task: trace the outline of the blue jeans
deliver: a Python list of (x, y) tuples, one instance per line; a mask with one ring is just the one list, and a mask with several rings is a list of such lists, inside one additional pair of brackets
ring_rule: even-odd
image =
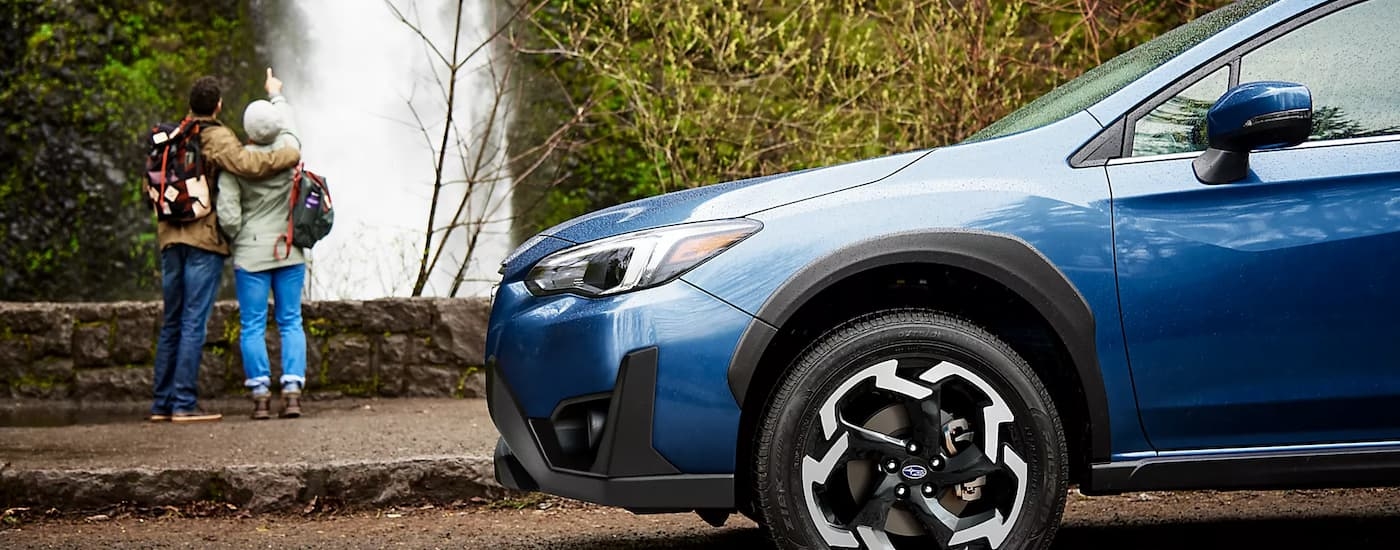
[(274, 299), (274, 316), (281, 338), (281, 382), (284, 391), (297, 391), (305, 384), (306, 362), (306, 342), (302, 324), (301, 299), (306, 265), (300, 264), (256, 272), (248, 272), (235, 267), (235, 283), (241, 318), (240, 346), (247, 387), (251, 388), (254, 395), (264, 395), (270, 392), (271, 377), (269, 359), (265, 340), (269, 292)]
[(215, 299), (223, 268), (224, 256), (183, 244), (176, 244), (161, 251), (164, 315), (158, 340), (154, 369), (153, 414), (169, 414), (173, 412), (191, 412), (197, 409), (198, 376), (208, 320)]

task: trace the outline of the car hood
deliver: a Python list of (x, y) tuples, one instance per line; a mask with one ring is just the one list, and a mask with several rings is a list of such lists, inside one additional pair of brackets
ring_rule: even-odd
[(671, 193), (618, 205), (578, 217), (546, 230), (541, 234), (576, 243), (581, 243), (624, 233), (662, 226), (745, 216), (784, 205), (878, 181), (909, 165), (931, 151), (923, 150), (828, 167), (742, 180)]

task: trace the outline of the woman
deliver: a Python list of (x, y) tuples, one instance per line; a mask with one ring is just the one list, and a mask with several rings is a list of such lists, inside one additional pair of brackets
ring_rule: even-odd
[[(225, 172), (220, 175), (217, 205), (220, 226), (231, 242), (236, 290), (241, 316), (240, 345), (247, 386), (251, 390), (254, 403), (253, 419), (270, 419), (271, 375), (265, 340), (269, 292), (273, 298), (274, 319), (281, 335), (281, 394), (283, 401), (282, 418), (295, 418), (301, 415), (299, 400), (305, 382), (306, 362), (306, 345), (301, 313), (301, 296), (305, 274), (305, 259), (302, 250), (278, 242), (287, 230), (294, 168), (262, 180), (248, 180)], [(244, 147), (256, 151), (274, 150), (284, 146), (301, 148), (294, 130), (291, 106), (281, 94), (282, 84), (268, 68), (265, 86), (271, 101), (260, 100), (249, 104), (244, 113), (244, 127), (252, 142)]]

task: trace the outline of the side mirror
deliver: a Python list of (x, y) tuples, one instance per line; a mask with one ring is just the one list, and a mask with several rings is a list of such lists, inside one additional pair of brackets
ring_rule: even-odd
[(1237, 181), (1246, 177), (1249, 167), (1249, 155), (1250, 151), (1288, 147), (1306, 141), (1311, 131), (1312, 123), (1312, 98), (1309, 90), (1304, 85), (1286, 82), (1253, 82), (1240, 85), (1226, 92), (1207, 112), (1206, 119), (1209, 148), (1194, 160), (1193, 166), (1197, 179), (1206, 184), (1222, 184)]

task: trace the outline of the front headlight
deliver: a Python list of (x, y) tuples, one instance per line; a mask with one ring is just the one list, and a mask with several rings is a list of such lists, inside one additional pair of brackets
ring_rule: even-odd
[(570, 292), (588, 296), (608, 295), (664, 284), (762, 229), (761, 223), (746, 218), (671, 226), (620, 235), (577, 246), (554, 253), (539, 261), (530, 271), (524, 283), (531, 292), (538, 295)]

